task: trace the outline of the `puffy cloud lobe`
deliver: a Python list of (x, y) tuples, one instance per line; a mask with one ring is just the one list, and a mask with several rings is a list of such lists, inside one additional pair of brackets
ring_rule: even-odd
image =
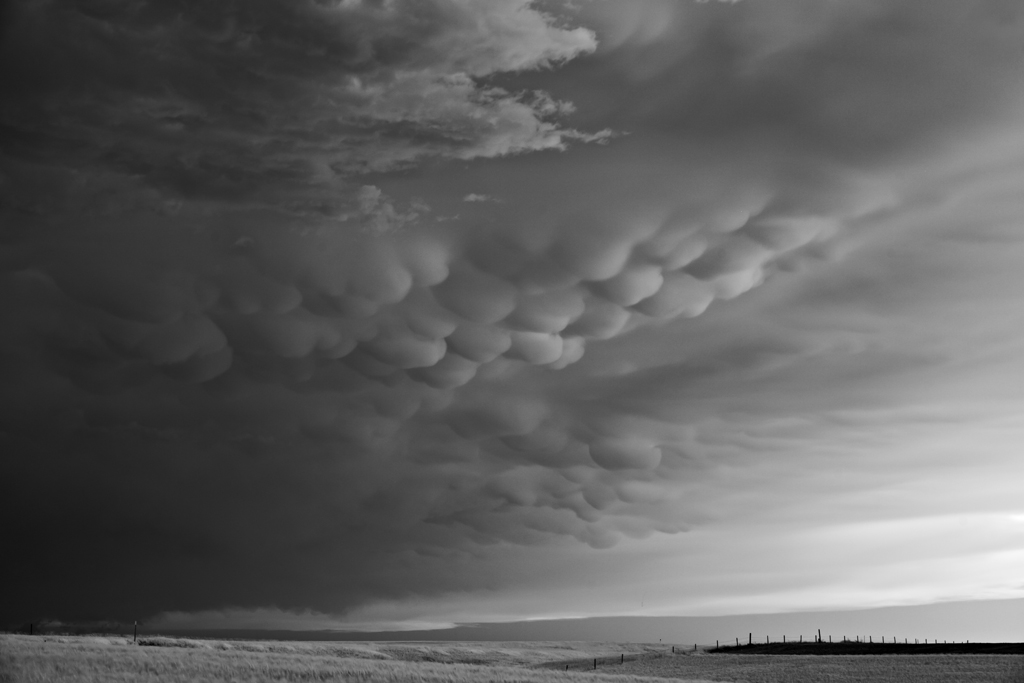
[(708, 286), (684, 272), (670, 272), (664, 276), (663, 284), (656, 293), (634, 305), (635, 310), (650, 316), (662, 318), (676, 316), (693, 317), (704, 312), (714, 298), (714, 291)]
[(471, 360), (482, 363), (493, 360), (507, 351), (511, 345), (511, 335), (509, 331), (495, 326), (468, 324), (460, 324), (454, 332), (446, 338), (449, 347), (457, 353)]
[(580, 316), (585, 308), (582, 292), (574, 288), (561, 290), (546, 291), (538, 294), (521, 294), (514, 311), (506, 321), (506, 325), (524, 331), (556, 333), (560, 332), (571, 322)]
[(468, 265), (463, 265), (455, 271), (442, 283), (433, 289), (434, 297), (445, 307), (470, 322), (487, 324), (499, 322), (513, 311), (516, 305), (516, 291), (511, 284), (501, 279), (482, 272)]
[(641, 442), (612, 439), (601, 439), (590, 443), (590, 453), (595, 463), (608, 470), (631, 469), (651, 469), (657, 466), (661, 460), (661, 453), (658, 447)]
[(511, 332), (511, 348), (505, 354), (509, 357), (522, 360), (535, 365), (543, 365), (554, 362), (562, 357), (563, 347), (563, 339), (558, 335), (539, 332)]

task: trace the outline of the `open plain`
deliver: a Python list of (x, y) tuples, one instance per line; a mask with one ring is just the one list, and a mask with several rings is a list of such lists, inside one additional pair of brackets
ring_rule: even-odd
[(135, 644), (125, 637), (1, 635), (0, 640), (0, 683), (120, 683), (179, 683), (345, 681), (399, 683), (445, 682), (537, 683), (592, 680), (607, 683), (657, 683), (668, 680), (764, 683), (960, 683), (1024, 683), (1024, 657), (1017, 655), (926, 654), (922, 655), (749, 655), (672, 652), (668, 645), (566, 642), (520, 642), (498, 643), (460, 642), (306, 642), (189, 639), (164, 637), (143, 637)]

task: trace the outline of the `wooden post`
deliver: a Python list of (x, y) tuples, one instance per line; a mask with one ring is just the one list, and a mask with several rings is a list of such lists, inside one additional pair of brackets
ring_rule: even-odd
[(752, 645), (752, 633), (748, 633), (748, 645)]
[[(620, 654), (620, 664), (623, 664), (624, 662), (624, 653)], [(674, 648), (673, 649), (674, 651)]]
[(137, 619), (134, 623), (133, 636), (133, 643), (135, 643), (137, 639)]
[(596, 671), (597, 665), (597, 660), (595, 657), (593, 664), (593, 667)]
[(674, 646), (672, 646), (672, 653), (674, 653)]
[(821, 640), (821, 632), (819, 628), (818, 630), (818, 641), (820, 644)]
[(770, 644), (769, 637), (770, 636), (766, 636), (766, 644)]
[(784, 634), (783, 638), (783, 642), (785, 645), (786, 641), (786, 637)]
[(694, 647), (694, 651), (698, 650), (697, 649), (697, 644), (695, 643)]
[(832, 637), (830, 633), (829, 638), (830, 645), (832, 642)]
[(716, 638), (716, 650), (719, 649), (719, 642)]
[(30, 631), (29, 635), (33, 635), (33, 625), (30, 621)]

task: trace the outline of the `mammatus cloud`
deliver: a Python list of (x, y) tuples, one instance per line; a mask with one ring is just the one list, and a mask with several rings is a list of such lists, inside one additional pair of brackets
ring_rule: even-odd
[[(899, 36), (876, 30), (876, 22), (909, 21), (928, 55), (947, 49), (935, 36), (961, 21), (953, 3), (926, 17), (907, 4), (873, 5), (850, 28), (843, 13), (812, 13), (794, 29), (756, 31), (757, 3), (642, 6), (689, 27), (683, 44), (652, 32), (624, 31), (601, 53), (595, 33), (524, 2), (250, 3), (231, 11), (187, 2), (172, 13), (153, 3), (14, 6), (2, 77), (20, 95), (0, 106), (4, 123), (5, 231), (2, 253), (5, 367), (1, 394), (7, 452), (4, 496), (12, 507), (38, 510), (15, 531), (15, 547), (50, 541), (15, 571), (41, 609), (84, 614), (101, 608), (74, 596), (119, 589), (105, 609), (116, 615), (164, 613), (164, 623), (263, 623), (297, 613), (303, 623), (325, 623), (364, 604), (502, 591), (531, 581), (515, 563), (545, 554), (549, 566), (711, 524), (769, 476), (756, 458), (803, 452), (784, 415), (860, 406), (854, 378), (868, 370), (929, 366), (936, 355), (875, 351), (865, 331), (878, 320), (859, 312), (859, 329), (825, 334), (816, 328), (822, 306), (786, 293), (786, 282), (825, 282), (843, 261), (925, 204), (893, 168), (918, 179), (917, 143), (937, 127), (958, 125), (970, 137), (975, 105), (960, 103), (921, 121), (902, 147), (861, 149), (876, 123), (833, 110), (827, 64), (853, 64), (849, 88), (877, 95), (872, 103), (895, 121), (943, 86), (923, 60), (863, 67), (857, 35), (898, 52)], [(573, 110), (559, 92), (587, 79), (558, 79), (563, 64), (646, 95), (608, 103), (604, 87), (579, 92), (595, 111)], [(606, 146), (579, 145), (562, 155), (526, 154), (609, 137), (578, 129), (629, 131)], [(992, 37), (982, 21), (963, 32), (961, 52)], [(988, 54), (1012, 90), (1011, 57), (994, 48)], [(853, 389), (806, 400), (823, 378)], [(596, 25), (625, 10), (609, 3), (593, 9)], [(827, 444), (815, 421), (792, 429)], [(658, 52), (659, 69), (636, 66), (646, 49)], [(771, 83), (798, 96), (784, 105), (769, 93)], [(923, 84), (903, 94), (891, 84), (905, 78)], [(72, 578), (59, 573), (74, 557), (79, 569)], [(396, 609), (396, 619), (432, 619)]]

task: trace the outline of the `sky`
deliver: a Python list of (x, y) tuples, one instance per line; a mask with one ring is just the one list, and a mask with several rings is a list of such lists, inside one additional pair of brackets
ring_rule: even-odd
[(943, 604), (960, 616), (958, 638), (1024, 639), (1024, 419), (1024, 70), (1024, 7), (1016, 0), (256, 0), (210, 3), (197, 0), (9, 0), (0, 11), (0, 501), (4, 554), (0, 622), (140, 620), (153, 628), (404, 631), (543, 620), (824, 613), (865, 632), (864, 614), (924, 628)]

